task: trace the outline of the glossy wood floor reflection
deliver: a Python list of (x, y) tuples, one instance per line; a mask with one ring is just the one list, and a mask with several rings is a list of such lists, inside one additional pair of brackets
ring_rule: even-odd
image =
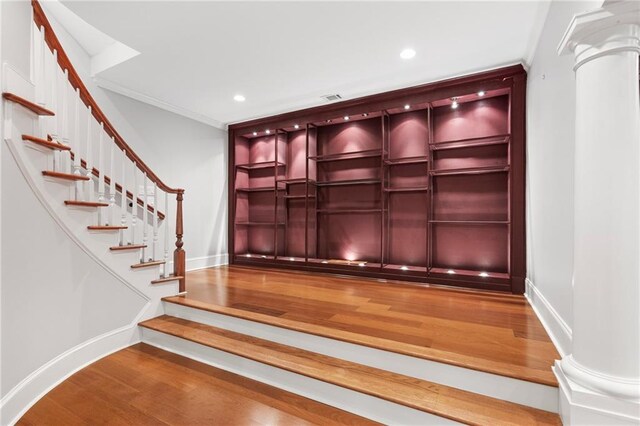
[(143, 344), (138, 344), (104, 358), (74, 374), (46, 395), (23, 416), (17, 425), (95, 425), (99, 424), (120, 425), (304, 425), (311, 424), (323, 425), (332, 424), (371, 425), (377, 424), (349, 413), (231, 373)]
[(523, 296), (412, 285), (399, 282), (381, 282), (377, 280), (271, 269), (234, 266), (227, 266), (191, 272), (187, 276), (187, 296), (168, 298), (168, 301), (301, 331), (488, 372), (554, 386), (558, 384), (551, 370), (554, 361), (560, 357), (540, 322)]

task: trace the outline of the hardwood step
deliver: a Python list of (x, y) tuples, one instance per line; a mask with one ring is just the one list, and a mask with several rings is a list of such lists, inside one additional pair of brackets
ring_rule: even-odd
[(42, 174), (47, 177), (55, 178), (70, 181), (81, 181), (79, 180), (87, 181), (91, 179), (84, 175), (78, 175), (67, 173), (58, 172), (52, 171), (43, 171)]
[(64, 151), (68, 151), (71, 149), (70, 146), (64, 145), (54, 141), (35, 137), (29, 135), (23, 134), (21, 138), (25, 141), (28, 141), (41, 146), (54, 150)]
[(71, 200), (65, 200), (64, 203), (69, 206), (91, 207), (108, 207), (109, 205), (108, 203), (98, 202), (81, 201)]
[(131, 268), (136, 269), (155, 266), (161, 265), (166, 263), (163, 261), (157, 260), (159, 261), (152, 261), (144, 262), (132, 265), (131, 264)]
[(151, 281), (151, 284), (159, 284), (174, 281), (179, 280), (184, 278), (184, 276), (180, 276), (170, 275), (171, 276), (161, 278)]
[(99, 231), (112, 231), (126, 229), (129, 227), (125, 226), (113, 226), (105, 225), (103, 226), (96, 225), (92, 226), (88, 226), (87, 228), (88, 230)]
[(165, 315), (138, 324), (145, 328), (173, 336), (284, 370), (412, 408), (463, 423), (480, 425), (493, 424), (541, 424), (558, 425), (562, 423), (556, 414), (430, 382), (354, 363), (199, 323)]
[(112, 251), (118, 251), (133, 250), (137, 250), (148, 247), (144, 244), (136, 245), (131, 244), (133, 245), (114, 246), (110, 247), (111, 252)]
[(43, 116), (55, 116), (54, 112), (47, 109), (39, 105), (17, 95), (8, 92), (4, 92), (2, 97), (6, 100), (11, 101), (20, 105), (26, 108), (32, 112), (38, 115)]

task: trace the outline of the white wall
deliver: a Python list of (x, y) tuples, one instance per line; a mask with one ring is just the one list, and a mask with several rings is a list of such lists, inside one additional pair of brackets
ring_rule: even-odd
[(187, 269), (227, 263), (227, 132), (222, 130), (111, 92), (96, 85), (91, 77), (90, 57), (74, 39), (53, 18), (49, 17), (54, 30), (75, 68), (100, 107), (117, 130), (140, 157), (168, 186), (185, 188), (184, 212), (185, 242), (184, 248), (187, 254)]
[(558, 56), (557, 46), (573, 15), (577, 13), (599, 7), (602, 1), (587, 1), (561, 2), (555, 1), (551, 4), (528, 76), (527, 105), (527, 212), (528, 294), (539, 314), (550, 330), (561, 352), (569, 352), (572, 320), (573, 218), (573, 209), (575, 90), (572, 56)]

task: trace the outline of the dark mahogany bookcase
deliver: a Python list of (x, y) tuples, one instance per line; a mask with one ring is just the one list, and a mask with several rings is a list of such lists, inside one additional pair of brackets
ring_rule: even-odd
[(522, 293), (524, 289), (525, 265), (525, 112), (526, 72), (519, 65), (231, 125), (229, 129), (229, 246), (232, 264), (271, 266)]

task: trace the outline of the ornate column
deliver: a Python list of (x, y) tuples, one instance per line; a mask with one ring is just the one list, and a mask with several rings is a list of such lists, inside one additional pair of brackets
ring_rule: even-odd
[(637, 424), (640, 420), (640, 97), (638, 60), (640, 51), (640, 3), (635, 1), (607, 1), (601, 9), (577, 15), (573, 19), (559, 47), (559, 54), (573, 53), (575, 57), (576, 91), (573, 311), (572, 353), (557, 363), (554, 369), (561, 385), (561, 414), (566, 424)]

